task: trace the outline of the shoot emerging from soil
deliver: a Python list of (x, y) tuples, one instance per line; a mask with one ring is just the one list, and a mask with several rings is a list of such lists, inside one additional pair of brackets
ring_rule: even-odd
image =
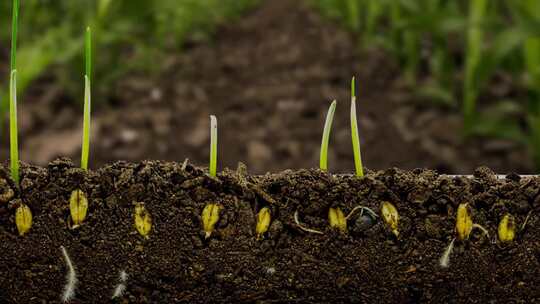
[(211, 114), (210, 119), (210, 139), (211, 137), (210, 146), (210, 151), (209, 172), (210, 176), (215, 177), (216, 177), (217, 165), (217, 120), (215, 116)]
[(356, 110), (356, 96), (355, 83), (355, 79), (353, 76), (351, 83), (351, 110), (350, 115), (351, 127), (351, 131), (353, 150), (356, 173), (357, 177), (364, 177), (363, 166), (361, 156), (360, 141), (359, 137)]
[(329, 142), (330, 134), (334, 116), (337, 102), (335, 99), (331, 104), (328, 110), (325, 122), (322, 139), (320, 153), (320, 169), (323, 171), (327, 171), (328, 167), (328, 162), (327, 158)]
[(85, 80), (84, 97), (83, 130), (82, 144), (81, 155), (81, 168), (87, 171), (88, 167), (89, 152), (90, 140), (90, 134), (91, 112), (91, 51), (92, 47), (91, 40), (91, 30), (89, 26), (86, 30), (85, 45), (85, 74), (84, 78)]
[(17, 103), (16, 64), (17, 36), (18, 28), (19, 0), (13, 0), (12, 5), (12, 22), (11, 45), (10, 72), (9, 97), (10, 145), (10, 154), (11, 174), (12, 178), (17, 186), (19, 185), (19, 168), (18, 145)]
[(71, 260), (64, 246), (61, 246), (61, 250), (64, 257), (65, 263), (68, 271), (66, 277), (66, 284), (64, 288), (64, 291), (61, 298), (64, 303), (71, 301), (75, 296), (75, 291), (78, 280), (77, 279), (75, 269)]

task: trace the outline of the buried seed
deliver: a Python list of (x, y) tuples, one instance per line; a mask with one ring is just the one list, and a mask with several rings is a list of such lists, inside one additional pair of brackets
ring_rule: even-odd
[(80, 189), (76, 189), (71, 193), (70, 200), (70, 211), (72, 222), (73, 224), (71, 228), (76, 228), (80, 226), (86, 217), (88, 206), (88, 201), (86, 196), (84, 192)]
[(514, 217), (510, 214), (505, 214), (507, 215), (504, 215), (499, 224), (498, 229), (498, 236), (500, 241), (504, 243), (511, 242), (514, 240), (515, 236), (515, 221)]
[(387, 226), (393, 234), (397, 237), (399, 237), (398, 222), (399, 224), (399, 215), (394, 205), (389, 202), (385, 202), (387, 201), (381, 203), (381, 211), (383, 219)]
[(144, 206), (144, 203), (136, 203), (135, 209), (135, 213), (134, 218), (135, 226), (140, 235), (146, 238), (148, 238), (148, 234), (150, 233), (152, 226), (152, 222), (151, 217), (149, 213)]
[(20, 236), (22, 236), (27, 233), (30, 229), (32, 225), (32, 214), (30, 208), (25, 204), (21, 204), (16, 210), (16, 217), (15, 215), (16, 226)]
[(335, 228), (341, 231), (342, 232), (347, 232), (347, 219), (340, 208), (329, 208), (328, 216), (329, 220), (329, 223), (330, 227)]
[(271, 221), (271, 213), (269, 208), (265, 207), (259, 211), (257, 218), (256, 233), (258, 241), (259, 240), (263, 238), (263, 234), (267, 232)]
[(222, 206), (218, 204), (212, 203), (206, 205), (202, 212), (202, 215), (203, 229), (205, 233), (205, 239), (208, 239), (211, 235), (214, 230), (215, 225), (216, 225), (219, 220), (220, 211), (222, 208)]

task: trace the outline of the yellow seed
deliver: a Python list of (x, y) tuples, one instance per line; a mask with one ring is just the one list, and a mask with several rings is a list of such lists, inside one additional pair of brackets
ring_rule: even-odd
[(347, 231), (347, 222), (345, 217), (341, 209), (339, 208), (329, 208), (328, 216), (329, 220), (330, 227), (339, 229), (340, 231), (345, 232)]
[(257, 222), (256, 229), (257, 239), (261, 239), (263, 235), (268, 229), (270, 224), (271, 218), (271, 213), (269, 209), (270, 208), (264, 207), (259, 212), (257, 218)]
[(501, 242), (510, 242), (514, 240), (515, 236), (515, 221), (514, 217), (510, 214), (506, 214), (501, 220), (498, 227), (498, 235)]
[(143, 237), (148, 238), (148, 235), (151, 230), (152, 226), (152, 222), (151, 217), (149, 213), (144, 206), (144, 203), (137, 203), (135, 207), (135, 217), (134, 215), (135, 226), (137, 230)]
[(381, 210), (382, 216), (386, 224), (395, 236), (398, 237), (399, 235), (398, 225), (399, 221), (399, 215), (395, 206), (389, 202), (382, 202), (381, 206)]
[(473, 223), (471, 215), (470, 207), (467, 203), (463, 203), (458, 206), (456, 218), (456, 225), (455, 229), (457, 234), (457, 238), (460, 240), (464, 240), (468, 239), (473, 227)]
[(205, 238), (209, 238), (211, 235), (214, 229), (215, 224), (219, 221), (219, 216), (220, 210), (222, 207), (218, 204), (210, 203), (212, 204), (207, 204), (203, 210), (202, 215), (203, 229), (205, 233)]
[(71, 217), (73, 224), (73, 228), (78, 227), (83, 222), (86, 217), (88, 206), (88, 201), (86, 196), (84, 192), (80, 189), (76, 189), (71, 193), (70, 200), (70, 209)]
[(27, 205), (23, 204), (21, 204), (16, 210), (16, 216), (15, 218), (18, 231), (21, 236), (25, 234), (30, 230), (32, 223), (32, 214), (30, 209)]

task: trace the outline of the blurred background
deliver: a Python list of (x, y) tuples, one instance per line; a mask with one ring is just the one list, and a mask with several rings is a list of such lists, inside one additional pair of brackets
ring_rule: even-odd
[[(329, 150), (329, 169), (333, 172), (350, 172), (354, 170), (349, 118), (350, 78), (355, 74), (357, 81), (359, 125), (365, 166), (371, 169), (428, 167), (446, 173), (470, 173), (478, 166), (487, 165), (499, 173), (534, 173), (540, 166), (540, 0), (110, 0), (22, 0), (19, 27), (18, 70), (20, 145), (22, 161), (43, 165), (59, 156), (69, 156), (78, 164), (81, 146), (84, 60), (83, 56), (84, 30), (90, 24), (94, 32), (93, 114), (90, 167), (95, 168), (117, 160), (163, 159), (182, 162), (186, 158), (198, 165), (207, 165), (209, 149), (209, 114), (217, 114), (219, 129), (219, 166), (233, 168), (242, 160), (253, 174), (318, 166), (319, 148), (326, 111), (333, 98), (338, 100)], [(8, 159), (7, 91), (9, 68), (11, 1), (0, 1), (0, 157)]]

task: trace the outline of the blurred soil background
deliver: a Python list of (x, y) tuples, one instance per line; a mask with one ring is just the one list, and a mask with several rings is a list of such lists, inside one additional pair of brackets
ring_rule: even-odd
[[(500, 173), (532, 173), (535, 167), (528, 145), (512, 139), (480, 136), (464, 137), (462, 132), (463, 118), (459, 108), (435, 105), (418, 96), (414, 87), (405, 84), (399, 63), (380, 48), (365, 48), (354, 33), (325, 15), (314, 5), (305, 1), (287, 0), (269, 0), (245, 6), (240, 15), (219, 21), (203, 38), (197, 34), (186, 34), (180, 49), (165, 49), (165, 53), (147, 60), (153, 70), (133, 69), (113, 82), (102, 83), (99, 72), (94, 73), (93, 85), (94, 89), (90, 165), (92, 169), (117, 160), (136, 161), (146, 159), (168, 160), (182, 162), (186, 158), (197, 165), (207, 165), (209, 149), (209, 114), (215, 114), (218, 119), (219, 144), (218, 166), (235, 168), (239, 161), (244, 162), (252, 174), (318, 166), (319, 148), (326, 111), (334, 98), (338, 101), (329, 150), (329, 169), (333, 172), (348, 173), (354, 170), (349, 117), (350, 95), (350, 77), (357, 76), (359, 126), (364, 164), (370, 169), (382, 169), (394, 166), (405, 169), (421, 167), (436, 169), (443, 173), (470, 173), (478, 166), (485, 165)], [(79, 161), (82, 126), (82, 73), (73, 77), (62, 68), (62, 62), (54, 62), (51, 69), (30, 82), (19, 98), (20, 149), (22, 161), (43, 165), (59, 156), (67, 156)], [(488, 101), (493, 96), (512, 95), (512, 81), (503, 75), (496, 78), (482, 96)], [(7, 84), (9, 60), (9, 39), (2, 39), (0, 64), (3, 83)], [(2, 123), (0, 157), (7, 160), (9, 146), (7, 120)], [(74, 78), (80, 87), (69, 91), (58, 74)], [(108, 49), (106, 41), (95, 50), (96, 64)], [(120, 49), (129, 61), (130, 49)], [(19, 40), (24, 46), (26, 37), (20, 34)], [(108, 71), (114, 71), (116, 65), (111, 64)], [(110, 86), (102, 93), (100, 86)], [(80, 57), (80, 72), (83, 65)]]

